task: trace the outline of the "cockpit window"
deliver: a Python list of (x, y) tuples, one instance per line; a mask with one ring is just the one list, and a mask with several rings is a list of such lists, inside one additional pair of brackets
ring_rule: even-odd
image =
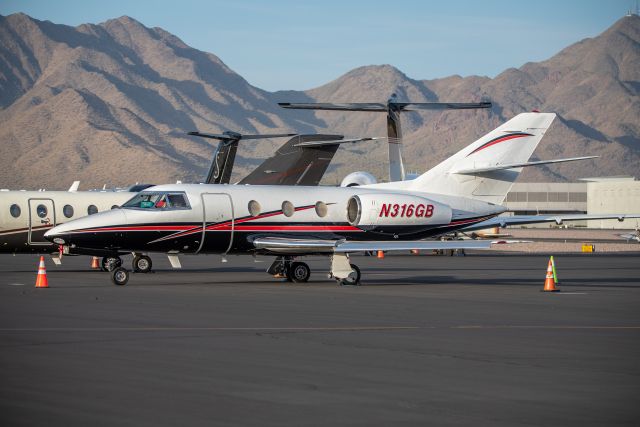
[(171, 208), (187, 208), (188, 206), (184, 195), (182, 194), (167, 194), (166, 199), (166, 200), (168, 204)]
[(152, 209), (157, 210), (159, 209), (166, 210), (190, 209), (185, 193), (163, 192), (141, 192), (121, 206), (125, 208)]

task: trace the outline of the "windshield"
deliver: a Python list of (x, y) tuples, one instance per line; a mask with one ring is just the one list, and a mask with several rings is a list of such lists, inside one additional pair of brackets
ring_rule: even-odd
[(124, 208), (153, 209), (173, 210), (180, 209), (190, 209), (187, 199), (185, 194), (180, 192), (141, 192), (121, 206)]

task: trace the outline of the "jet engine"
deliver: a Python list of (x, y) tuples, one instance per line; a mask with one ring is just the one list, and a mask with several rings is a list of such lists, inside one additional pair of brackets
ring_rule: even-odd
[(350, 225), (369, 230), (374, 230), (378, 228), (389, 229), (389, 226), (412, 226), (417, 227), (426, 226), (445, 225), (451, 223), (452, 211), (449, 206), (426, 198), (410, 195), (388, 193), (384, 194), (366, 194), (354, 195), (349, 199), (347, 207), (347, 218)]
[(371, 174), (367, 172), (361, 171), (356, 171), (358, 172), (353, 172), (349, 174), (345, 177), (341, 183), (340, 187), (351, 187), (356, 186), (373, 184), (377, 183), (376, 178)]

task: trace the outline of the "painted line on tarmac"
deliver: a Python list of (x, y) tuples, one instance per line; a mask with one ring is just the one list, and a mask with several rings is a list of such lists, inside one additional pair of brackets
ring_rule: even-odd
[(557, 295), (586, 295), (589, 293), (583, 292), (558, 292)]
[(610, 330), (640, 330), (640, 326), (634, 325), (614, 325), (610, 326), (604, 325), (466, 325), (462, 326), (455, 326), (450, 329), (536, 329), (559, 330), (578, 330), (582, 329), (587, 330), (595, 330), (599, 329)]
[(6, 285), (10, 286), (25, 286), (24, 284), (18, 283), (10, 283)]
[(77, 328), (0, 328), (0, 333), (5, 332), (106, 332), (169, 331), (220, 331), (224, 332), (228, 331), (273, 332), (312, 332), (335, 331), (370, 331), (403, 330), (432, 329), (436, 327), (404, 326), (353, 326), (351, 327), (131, 327)]
[(411, 330), (430, 330), (434, 329), (447, 330), (455, 330), (459, 329), (472, 330), (523, 329), (556, 330), (640, 330), (640, 325), (454, 325), (452, 326), (359, 326), (337, 327), (106, 327), (84, 328), (0, 328), (0, 333), (17, 332), (162, 332), (199, 331), (224, 332), (344, 332)]

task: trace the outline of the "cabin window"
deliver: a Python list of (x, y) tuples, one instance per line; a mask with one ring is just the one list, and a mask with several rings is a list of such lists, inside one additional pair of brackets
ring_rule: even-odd
[(63, 213), (66, 218), (71, 218), (74, 214), (74, 210), (72, 206), (67, 204), (63, 208)]
[(89, 205), (87, 209), (88, 215), (92, 215), (98, 213), (98, 208), (94, 205)]
[(255, 200), (251, 200), (248, 204), (248, 209), (250, 214), (255, 217), (261, 214), (261, 207), (259, 203)]
[(17, 218), (21, 215), (21, 208), (16, 204), (12, 204), (10, 207), (10, 213), (12, 217)]
[(315, 208), (316, 214), (320, 217), (324, 217), (326, 216), (328, 212), (328, 208), (326, 204), (326, 203), (319, 201), (315, 204)]
[(289, 201), (284, 201), (282, 204), (282, 210), (285, 216), (290, 217), (294, 215), (295, 209), (294, 205)]
[(46, 206), (41, 204), (37, 206), (36, 211), (37, 215), (41, 218), (45, 218), (47, 215), (48, 211)]

